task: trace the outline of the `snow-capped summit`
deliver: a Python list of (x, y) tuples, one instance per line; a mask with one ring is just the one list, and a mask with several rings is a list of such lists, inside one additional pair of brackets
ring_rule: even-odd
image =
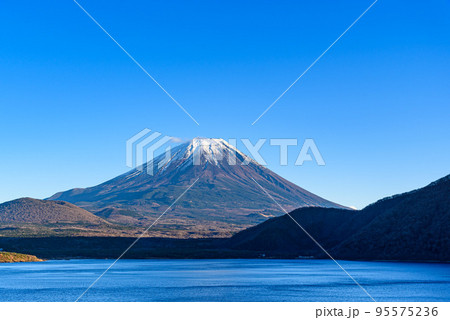
[(197, 166), (210, 165), (214, 165), (219, 167), (224, 166), (257, 164), (254, 160), (223, 139), (211, 138), (205, 138), (197, 137), (187, 142), (170, 149), (144, 164), (138, 167), (138, 171), (146, 172), (147, 174), (156, 175), (161, 174), (170, 167), (176, 168), (180, 170), (193, 165)]
[(217, 164), (221, 161), (226, 160), (230, 163), (236, 163), (236, 158), (238, 154), (242, 157), (248, 157), (238, 150), (223, 139), (203, 138), (195, 138), (190, 141), (186, 149), (185, 157), (190, 158), (191, 156), (196, 164), (200, 164), (199, 161), (205, 161)]
[(240, 163), (245, 162), (244, 164), (248, 163), (253, 160), (223, 139), (205, 138), (194, 138), (185, 146), (180, 146), (185, 150), (184, 159), (192, 159), (196, 165), (206, 162), (212, 163), (216, 165), (225, 160), (229, 164), (239, 164), (238, 159), (239, 157)]

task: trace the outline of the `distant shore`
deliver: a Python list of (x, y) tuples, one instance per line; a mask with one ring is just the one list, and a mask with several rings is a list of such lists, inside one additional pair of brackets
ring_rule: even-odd
[(45, 261), (33, 255), (17, 253), (13, 252), (2, 252), (4, 251), (0, 252), (0, 263), (5, 263), (26, 262), (38, 262)]
[[(124, 255), (122, 259), (292, 259), (299, 260), (322, 259), (330, 259), (325, 254), (319, 254), (312, 256), (307, 256), (295, 251), (273, 251), (239, 250), (233, 249), (228, 246), (228, 239), (219, 238), (197, 239), (146, 238), (142, 238)], [(126, 237), (58, 237), (24, 238), (8, 238), (0, 237), (0, 247), (9, 252), (24, 252), (24, 255), (16, 254), (16, 258), (4, 262), (53, 260), (86, 259), (115, 259), (120, 255), (134, 242), (136, 238)], [(400, 262), (449, 263), (448, 259), (423, 259), (423, 257), (405, 257), (405, 259), (395, 259), (387, 256), (383, 257), (375, 257), (345, 256), (333, 255), (334, 259), (341, 260), (357, 261)]]

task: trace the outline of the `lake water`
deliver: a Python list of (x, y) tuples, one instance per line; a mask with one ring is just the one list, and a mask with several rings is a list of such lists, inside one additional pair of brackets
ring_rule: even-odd
[[(368, 297), (333, 261), (323, 260), (120, 260), (83, 297), (80, 301), (370, 301)], [(110, 260), (70, 260), (30, 263), (0, 264), (0, 301), (74, 301), (114, 261)], [(450, 264), (424, 263), (362, 262), (340, 261), (342, 266), (378, 301), (450, 301)]]

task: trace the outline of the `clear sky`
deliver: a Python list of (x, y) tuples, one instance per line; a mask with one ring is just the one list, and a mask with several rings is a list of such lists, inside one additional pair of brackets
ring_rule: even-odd
[(324, 167), (308, 164), (301, 167), (293, 166), (295, 152), (289, 166), (279, 166), (276, 160), (277, 150), (266, 144), (262, 152), (268, 159), (270, 169), (306, 189), (335, 202), (360, 208), (382, 197), (420, 187), (449, 173), (450, 153), (450, 4), (447, 0), (426, 1), (396, 1), (380, 0), (255, 126), (251, 124), (373, 1), (95, 1), (79, 0), (80, 4), (199, 121), (199, 127), (177, 107), (73, 1), (27, 1), (5, 0), (0, 3), (0, 202), (24, 196), (43, 198), (62, 190), (95, 185), (128, 170), (125, 164), (125, 140), (145, 128), (186, 139), (198, 136), (224, 138), (283, 138), (314, 139), (326, 163)]

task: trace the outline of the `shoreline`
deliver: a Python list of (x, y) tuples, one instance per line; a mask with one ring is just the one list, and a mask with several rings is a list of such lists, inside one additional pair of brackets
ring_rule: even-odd
[[(132, 261), (140, 260), (144, 261), (157, 260), (164, 260), (175, 261), (192, 260), (196, 261), (207, 260), (269, 260), (300, 261), (322, 260), (328, 260), (332, 261), (331, 259), (319, 258), (273, 258), (268, 257), (262, 258), (188, 258), (190, 257), (182, 258), (173, 258), (153, 257), (148, 258), (123, 258), (119, 260)], [(429, 264), (450, 264), (450, 261), (426, 260), (362, 260), (336, 259), (336, 261), (347, 262), (376, 262), (399, 263), (406, 263)], [(110, 260), (114, 261), (117, 258), (100, 258), (70, 257), (66, 257), (68, 258), (40, 259), (35, 262), (56, 261), (61, 261), (84, 260)], [(28, 260), (23, 262), (29, 262)]]
[[(236, 259), (285, 260), (309, 260), (314, 259), (319, 260), (330, 259), (325, 255), (320, 253), (312, 254), (306, 250), (301, 252), (287, 248), (283, 251), (244, 250), (230, 247), (226, 239), (218, 238), (196, 239), (147, 238), (143, 238), (122, 258), (131, 260), (140, 259), (161, 259), (180, 260), (191, 259), (195, 260), (216, 259)], [(47, 260), (100, 259), (117, 259), (136, 239), (131, 237), (48, 237), (34, 238), (0, 237), (0, 247), (7, 252), (19, 252), (34, 256), (38, 259)], [(410, 256), (406, 253), (399, 256), (382, 255), (366, 253), (362, 257), (355, 254), (336, 254), (330, 251), (334, 259), (344, 261), (388, 262), (421, 263), (450, 263), (446, 255), (442, 255), (442, 258), (423, 255)]]
[(11, 263), (32, 262), (42, 262), (46, 260), (38, 258), (34, 255), (12, 252), (0, 251), (0, 263)]

